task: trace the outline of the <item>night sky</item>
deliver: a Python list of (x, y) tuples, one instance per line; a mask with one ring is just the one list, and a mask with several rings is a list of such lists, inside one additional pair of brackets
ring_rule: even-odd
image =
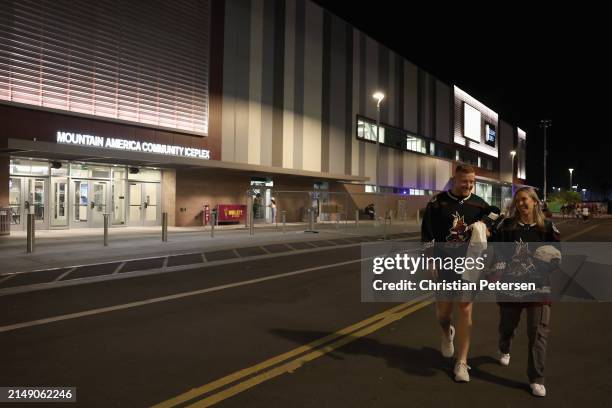
[(568, 24), (556, 9), (554, 17), (549, 10), (530, 7), (518, 10), (509, 8), (466, 10), (463, 2), (454, 10), (449, 10), (448, 4), (436, 2), (427, 8), (415, 8), (415, 2), (389, 1), (358, 1), (350, 3), (320, 0), (315, 2), (322, 6), (448, 84), (455, 84), (495, 111), (506, 121), (525, 130), (528, 135), (527, 180), (528, 184), (541, 188), (543, 179), (543, 131), (538, 125), (540, 119), (552, 119), (552, 125), (547, 132), (549, 154), (548, 163), (548, 186), (550, 192), (552, 186), (567, 188), (569, 184), (569, 168), (574, 167), (573, 183), (598, 193), (604, 186), (612, 192), (608, 155), (612, 145), (601, 132), (588, 133), (585, 124), (573, 117), (569, 92), (572, 80), (577, 82), (584, 79), (584, 62), (581, 58), (588, 58), (587, 42), (581, 43), (590, 27), (583, 28), (576, 24)]

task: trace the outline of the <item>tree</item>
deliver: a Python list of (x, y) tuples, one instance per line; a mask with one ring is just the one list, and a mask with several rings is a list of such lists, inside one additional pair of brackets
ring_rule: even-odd
[(557, 191), (552, 193), (548, 197), (549, 201), (554, 203), (558, 203), (559, 205), (574, 204), (581, 202), (581, 197), (579, 192), (573, 191)]

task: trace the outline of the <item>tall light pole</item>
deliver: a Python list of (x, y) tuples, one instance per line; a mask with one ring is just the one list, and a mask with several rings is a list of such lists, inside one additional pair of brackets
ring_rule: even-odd
[(573, 168), (569, 168), (568, 171), (569, 169), (570, 177), (570, 190), (571, 192), (573, 188), (572, 183), (572, 174), (574, 170)]
[(377, 146), (376, 163), (376, 193), (380, 192), (379, 189), (379, 171), (380, 141), (379, 139), (380, 121), (381, 103), (385, 97), (384, 93), (378, 91), (373, 94), (373, 98), (377, 101), (377, 116), (376, 139)]
[(511, 189), (512, 193), (512, 196), (514, 196), (514, 167), (516, 151), (514, 150), (513, 149), (510, 153), (510, 154), (512, 158), (512, 168), (511, 179), (512, 185)]
[(547, 153), (546, 132), (547, 128), (551, 126), (551, 120), (541, 120), (540, 125), (544, 130), (544, 180), (543, 184), (544, 202), (548, 201), (547, 200), (547, 173), (546, 171), (547, 167)]

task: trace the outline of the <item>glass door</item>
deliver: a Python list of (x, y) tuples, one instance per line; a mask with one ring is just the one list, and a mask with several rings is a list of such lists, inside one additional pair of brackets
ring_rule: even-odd
[(129, 226), (139, 226), (143, 225), (142, 216), (142, 187), (141, 183), (129, 182)]
[(143, 224), (151, 226), (158, 224), (158, 198), (159, 184), (153, 183), (142, 183), (143, 191), (143, 207), (144, 215)]
[(125, 225), (126, 221), (126, 200), (125, 169), (113, 169), (113, 174), (111, 190), (112, 220), (112, 225)]
[(71, 218), (71, 226), (76, 228), (88, 226), (89, 189), (89, 182), (85, 180), (72, 180), (72, 206), (73, 212)]
[(129, 182), (129, 219), (128, 221), (130, 226), (148, 226), (159, 225), (160, 221), (160, 183), (134, 182)]
[(22, 192), (22, 185), (23, 179), (16, 177), (11, 177), (9, 180), (9, 205), (11, 213), (11, 228), (16, 230), (23, 229), (23, 223), (25, 223), (25, 216), (21, 216), (24, 214), (24, 206)]
[(91, 183), (89, 208), (90, 212), (89, 218), (90, 220), (90, 227), (104, 227), (104, 219), (103, 214), (105, 214), (107, 210), (107, 195), (108, 181), (92, 181)]
[(35, 214), (35, 228), (45, 228), (47, 223), (47, 215), (45, 210), (46, 188), (45, 189), (46, 179), (38, 178), (28, 178), (26, 182), (27, 186), (28, 197), (25, 203), (26, 209), (31, 214)]
[(68, 183), (67, 178), (51, 178), (51, 193), (52, 197), (50, 203), (51, 227), (68, 227)]

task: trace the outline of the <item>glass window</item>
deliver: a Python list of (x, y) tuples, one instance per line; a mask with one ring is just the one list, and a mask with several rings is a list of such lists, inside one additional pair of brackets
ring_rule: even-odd
[(27, 164), (17, 160), (12, 160), (11, 163), (11, 174), (30, 174), (30, 166)]
[(49, 163), (47, 162), (26, 160), (24, 159), (11, 159), (10, 162), (10, 174), (45, 176), (49, 174)]
[(32, 175), (45, 176), (49, 174), (49, 163), (47, 162), (31, 162), (31, 173)]
[(110, 179), (110, 172), (111, 168), (107, 166), (91, 165), (75, 163), (70, 164), (70, 176), (78, 178), (97, 178)]
[(140, 168), (137, 173), (133, 173), (130, 171), (128, 175), (128, 180), (134, 180), (152, 182), (161, 182), (161, 171), (159, 170), (146, 169)]
[(58, 164), (56, 165), (60, 165), (62, 166), (58, 168), (54, 168), (52, 162), (51, 171), (51, 175), (54, 176), (67, 176), (68, 174), (68, 170), (69, 166), (68, 163), (60, 162), (55, 162), (53, 162)]
[(442, 145), (438, 145), (436, 151), (436, 156), (439, 157), (451, 160), (456, 158), (456, 153), (450, 148), (446, 146)]
[(475, 192), (475, 193), (487, 202), (492, 204), (493, 198), (493, 192), (492, 185), (487, 183), (477, 182), (476, 181)]
[(414, 136), (408, 135), (406, 137), (406, 146), (407, 150), (412, 151), (419, 152), (425, 154), (427, 153), (426, 148), (426, 144), (425, 140), (422, 139)]
[(70, 174), (72, 177), (83, 178), (88, 178), (89, 176), (89, 170), (87, 166), (82, 164), (75, 163), (71, 163), (70, 166)]
[(92, 166), (90, 169), (91, 177), (94, 178), (103, 178), (107, 179), (110, 178), (110, 167)]
[[(357, 127), (358, 137), (376, 142), (376, 128), (377, 128), (376, 124), (364, 121), (360, 119)], [(379, 136), (379, 142), (384, 144), (385, 140), (385, 128), (381, 126)]]

